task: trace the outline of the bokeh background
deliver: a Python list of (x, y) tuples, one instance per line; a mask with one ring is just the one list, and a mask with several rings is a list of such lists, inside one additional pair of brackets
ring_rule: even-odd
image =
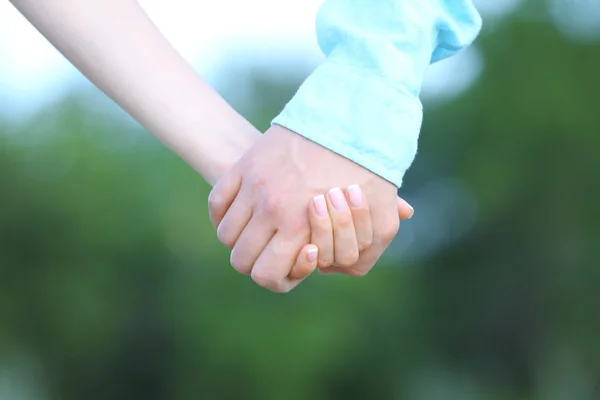
[[(6, 2), (0, 3), (0, 400), (91, 399), (233, 399), (600, 400), (600, 290), (600, 3), (594, 0), (477, 1), (486, 23), (477, 44), (459, 56), (432, 67), (423, 95), (426, 110), (419, 155), (399, 193), (417, 208), (413, 219), (403, 224), (397, 239), (368, 277), (315, 276), (288, 295), (276, 295), (261, 289), (229, 267), (227, 250), (219, 244), (207, 216), (208, 184), (83, 79)], [(263, 131), (320, 59), (311, 25), (319, 0), (299, 2), (205, 2), (147, 0), (142, 3), (170, 40), (238, 110)]]

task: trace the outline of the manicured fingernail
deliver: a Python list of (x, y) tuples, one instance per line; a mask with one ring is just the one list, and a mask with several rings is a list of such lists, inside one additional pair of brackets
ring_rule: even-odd
[(354, 208), (359, 208), (362, 206), (363, 202), (363, 195), (359, 185), (354, 184), (349, 186), (348, 189), (349, 200), (351, 204)]
[(332, 188), (329, 193), (330, 199), (332, 204), (335, 209), (341, 211), (347, 209), (348, 206), (344, 195), (341, 189), (339, 188)]
[(404, 199), (400, 198), (401, 202), (405, 205), (410, 209), (410, 214), (407, 219), (411, 219), (414, 214), (414, 208), (407, 202)]
[(408, 219), (411, 219), (413, 217), (414, 213), (414, 208), (408, 203), (406, 203), (406, 204), (410, 210), (410, 216), (409, 214)]
[(328, 214), (326, 201), (324, 195), (319, 195), (314, 197), (314, 204), (316, 212), (319, 217), (324, 217)]
[(313, 247), (308, 250), (307, 257), (308, 262), (311, 263), (311, 264), (316, 262), (318, 255), (318, 249), (317, 247)]

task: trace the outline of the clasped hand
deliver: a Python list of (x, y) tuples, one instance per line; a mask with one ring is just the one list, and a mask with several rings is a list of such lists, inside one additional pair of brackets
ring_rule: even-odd
[(231, 264), (240, 273), (250, 275), (257, 284), (273, 291), (281, 293), (290, 291), (317, 268), (325, 273), (338, 272), (353, 276), (362, 276), (368, 273), (398, 232), (400, 219), (412, 217), (412, 208), (397, 196), (397, 188), (391, 183), (353, 162), (283, 127), (275, 125), (258, 139), (250, 149), (216, 184), (209, 197), (210, 216), (220, 241), (231, 249)]

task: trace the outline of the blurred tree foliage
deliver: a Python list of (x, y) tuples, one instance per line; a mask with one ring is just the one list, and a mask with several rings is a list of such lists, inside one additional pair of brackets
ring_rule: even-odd
[[(422, 135), (420, 155), (402, 191), (409, 197), (430, 176), (451, 176), (465, 183), (478, 199), (478, 222), (465, 239), (405, 268), (377, 267), (365, 280), (315, 276), (286, 297), (267, 292), (235, 273), (228, 263), (228, 252), (218, 242), (207, 217), (206, 199), (209, 189), (196, 174), (137, 127), (112, 114), (87, 106), (85, 97), (72, 97), (19, 125), (0, 123), (0, 400), (43, 399), (413, 399), (417, 400), (520, 399), (600, 399), (600, 298), (596, 293), (600, 282), (600, 197), (599, 178), (600, 116), (596, 97), (600, 90), (600, 45), (570, 43), (546, 22), (525, 20), (517, 15), (484, 33), (477, 44), (485, 59), (484, 74), (469, 92), (450, 103), (429, 104)], [(248, 117), (263, 128), (296, 82), (282, 88), (259, 76), (255, 85), (261, 111)]]

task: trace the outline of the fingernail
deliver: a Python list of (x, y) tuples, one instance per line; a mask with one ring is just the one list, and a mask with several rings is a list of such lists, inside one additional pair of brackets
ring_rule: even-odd
[(308, 262), (312, 264), (312, 263), (316, 262), (318, 255), (318, 249), (317, 247), (313, 247), (308, 250), (307, 257)]
[(409, 216), (408, 219), (411, 219), (413, 217), (414, 213), (414, 208), (408, 203), (406, 203), (406, 204), (411, 211)]
[(414, 208), (407, 202), (404, 199), (400, 198), (400, 199), (410, 210), (410, 214), (407, 219), (411, 219), (414, 214)]
[(319, 195), (314, 197), (314, 204), (316, 212), (319, 217), (324, 217), (328, 214), (326, 201), (324, 195)]
[(354, 208), (359, 208), (362, 206), (363, 202), (363, 197), (361, 189), (360, 189), (359, 185), (354, 184), (349, 186), (348, 189), (349, 200), (351, 204)]
[(335, 209), (341, 211), (347, 209), (347, 203), (344, 195), (341, 189), (339, 188), (332, 188), (329, 193), (330, 199), (332, 204)]

